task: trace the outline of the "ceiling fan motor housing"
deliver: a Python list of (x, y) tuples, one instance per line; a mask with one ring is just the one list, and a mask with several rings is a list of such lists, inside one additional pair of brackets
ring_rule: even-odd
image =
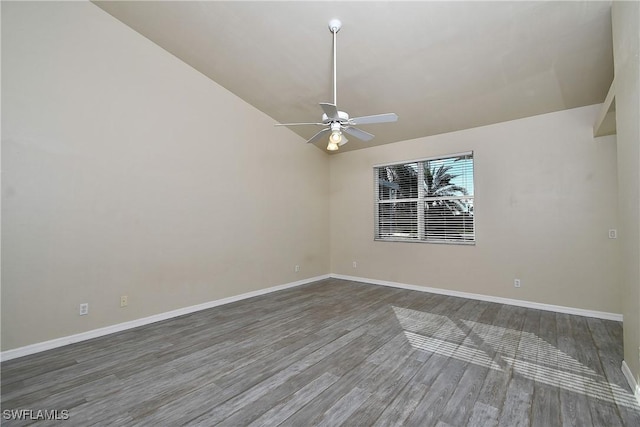
[[(346, 112), (340, 111), (338, 111), (339, 122), (348, 122), (349, 118), (349, 116)], [(322, 117), (322, 123), (327, 124), (332, 122), (337, 121), (337, 120), (330, 118), (325, 114), (323, 114)]]

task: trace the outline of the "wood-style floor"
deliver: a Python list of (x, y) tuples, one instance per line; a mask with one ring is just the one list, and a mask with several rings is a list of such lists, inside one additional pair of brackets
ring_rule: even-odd
[[(307, 426), (311, 425), (382, 426), (392, 425), (415, 426), (640, 426), (640, 410), (622, 374), (622, 326), (616, 322), (331, 279), (222, 306), (154, 324), (2, 363), (2, 409), (69, 410), (69, 419), (56, 425), (100, 425)], [(3, 425), (27, 425), (34, 421), (3, 421)]]

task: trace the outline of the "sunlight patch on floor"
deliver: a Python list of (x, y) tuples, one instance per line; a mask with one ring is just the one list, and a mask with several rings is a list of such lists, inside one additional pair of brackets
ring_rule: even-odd
[(528, 379), (584, 395), (593, 398), (640, 410), (640, 407), (632, 394), (620, 386), (611, 383), (602, 375), (533, 333), (439, 315), (393, 306), (394, 313), (403, 329), (403, 334), (413, 348), (471, 363), (507, 373), (510, 370)]

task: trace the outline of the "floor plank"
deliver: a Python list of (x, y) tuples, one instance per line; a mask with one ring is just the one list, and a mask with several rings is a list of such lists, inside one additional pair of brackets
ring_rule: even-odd
[[(546, 427), (560, 424), (560, 406), (558, 388), (551, 385), (536, 381), (534, 385), (534, 393), (532, 405), (532, 421), (531, 425), (537, 427)], [(559, 371), (558, 364), (558, 357), (556, 331), (556, 320), (555, 313), (549, 312), (542, 312), (540, 318), (540, 326), (538, 336), (543, 341), (539, 348), (537, 358), (536, 365), (547, 367), (551, 372), (555, 371)]]
[[(330, 279), (237, 302), (2, 363), (1, 401), (3, 410), (69, 410), (68, 426), (106, 425), (143, 426), (153, 425), (290, 426), (308, 425), (347, 426), (431, 425), (436, 426), (640, 426), (640, 409), (620, 369), (623, 358), (621, 323), (334, 279)], [(47, 420), (2, 419), (3, 426), (52, 425)]]

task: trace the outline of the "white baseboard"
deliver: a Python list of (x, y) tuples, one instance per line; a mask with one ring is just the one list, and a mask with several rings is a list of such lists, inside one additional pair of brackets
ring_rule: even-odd
[[(421, 286), (400, 283), (338, 274), (327, 274), (268, 288), (178, 309), (150, 316), (93, 330), (9, 350), (0, 353), (0, 361), (5, 361), (56, 348), (82, 341), (95, 338), (176, 317), (229, 303), (294, 287), (329, 278), (333, 278), (418, 291), (492, 302), (556, 312), (604, 319), (618, 321), (623, 321), (623, 316), (619, 314), (573, 308), (499, 297)], [(630, 372), (624, 374), (629, 382), (634, 379)], [(638, 396), (637, 384), (636, 387), (636, 396)], [(623, 362), (623, 372), (626, 365)]]
[(130, 321), (109, 326), (80, 333), (51, 340), (4, 351), (0, 353), (0, 360), (5, 361), (68, 345), (74, 343), (91, 339), (149, 324), (218, 306), (294, 287), (329, 278), (331, 275), (322, 275), (285, 284), (271, 287), (238, 295), (178, 309)]
[(604, 312), (561, 306), (533, 302), (464, 292), (421, 286), (400, 283), (338, 274), (330, 274), (330, 277), (340, 279), (353, 281), (377, 285), (393, 287), (418, 291), (445, 295), (498, 303), (522, 307), (575, 315), (618, 321), (624, 320), (622, 314)]
[(621, 369), (630, 386), (633, 393), (640, 406), (640, 385), (636, 381), (630, 369), (624, 360), (623, 360)]

